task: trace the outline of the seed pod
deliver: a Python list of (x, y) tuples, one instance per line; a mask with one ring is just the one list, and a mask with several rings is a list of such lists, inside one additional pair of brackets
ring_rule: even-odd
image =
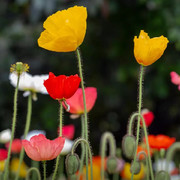
[(136, 141), (134, 136), (132, 135), (125, 135), (123, 138), (122, 145), (122, 149), (124, 154), (128, 159), (132, 159), (134, 155), (136, 146)]
[(117, 168), (117, 158), (112, 156), (110, 156), (107, 160), (107, 171), (111, 174), (115, 173)]
[(79, 158), (80, 157), (76, 154), (71, 155), (73, 154), (69, 154), (68, 156), (67, 154), (65, 165), (66, 163), (66, 170), (68, 174), (68, 175), (72, 175), (76, 173), (78, 171), (80, 163)]
[(162, 170), (158, 172), (155, 177), (155, 180), (170, 180), (170, 176), (168, 172)]
[(134, 171), (134, 174), (139, 174), (139, 173), (141, 169), (141, 165), (139, 161), (133, 162), (135, 161), (132, 161), (130, 170), (132, 174)]

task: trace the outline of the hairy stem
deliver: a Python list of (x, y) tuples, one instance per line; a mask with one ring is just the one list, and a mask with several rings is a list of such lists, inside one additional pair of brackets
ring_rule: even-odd
[(30, 180), (30, 175), (32, 171), (35, 171), (37, 175), (38, 180), (41, 180), (41, 176), (39, 170), (37, 168), (33, 167), (29, 169), (27, 173), (26, 180)]

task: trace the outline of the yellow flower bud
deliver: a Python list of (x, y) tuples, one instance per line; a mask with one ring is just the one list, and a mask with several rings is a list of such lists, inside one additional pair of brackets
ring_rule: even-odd
[(137, 62), (142, 65), (146, 66), (150, 65), (159, 59), (163, 54), (167, 46), (168, 41), (169, 42), (167, 38), (163, 36), (158, 37), (150, 38), (147, 33), (144, 32), (144, 30), (141, 30), (139, 37), (137, 39), (137, 36), (134, 37), (134, 55), (136, 59)]

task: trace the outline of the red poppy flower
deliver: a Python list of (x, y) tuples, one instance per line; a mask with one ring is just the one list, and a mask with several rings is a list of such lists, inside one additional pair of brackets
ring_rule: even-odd
[[(75, 131), (75, 129), (74, 125), (70, 124), (70, 125), (63, 126), (62, 129), (62, 136), (68, 139), (73, 139)], [(58, 135), (59, 133), (59, 127), (58, 129)]]
[(51, 160), (56, 158), (61, 152), (61, 151), (63, 148), (65, 142), (65, 138), (59, 137), (53, 140), (49, 140), (42, 134), (38, 134), (40, 135), (36, 135), (31, 138), (30, 141), (24, 140), (22, 140), (22, 143), (26, 153), (32, 160), (39, 161)]
[[(83, 114), (84, 112), (83, 95), (82, 90), (83, 89), (79, 88), (78, 89), (72, 97), (66, 100), (67, 104), (70, 106), (70, 110), (69, 112), (73, 114), (80, 115), (78, 114)], [(93, 87), (89, 87), (85, 88), (86, 104), (87, 112), (89, 112), (93, 107), (95, 103), (97, 96), (97, 89)]]
[[(20, 152), (22, 148), (22, 141), (19, 139), (15, 139), (12, 141), (11, 152), (14, 153), (20, 153)], [(6, 143), (6, 146), (5, 144), (6, 148), (9, 148), (9, 143), (10, 142)]]
[[(143, 109), (141, 112), (142, 115), (144, 119), (145, 123), (147, 127), (150, 126), (154, 119), (154, 115), (153, 112), (152, 112), (147, 109)], [(140, 120), (141, 125), (142, 127), (142, 123)]]
[(167, 149), (174, 143), (176, 139), (175, 138), (171, 138), (167, 136), (163, 135), (156, 135), (158, 136), (152, 135), (148, 135), (149, 146), (152, 148), (160, 150), (161, 149)]
[(8, 151), (5, 149), (0, 149), (0, 161), (2, 161), (6, 159), (8, 155)]
[(49, 73), (49, 77), (48, 79), (44, 81), (44, 86), (46, 87), (47, 91), (52, 98), (56, 100), (68, 99), (69, 98), (74, 95), (74, 94), (78, 88), (81, 80), (79, 76), (77, 75), (66, 76), (64, 75), (55, 76), (52, 72)]

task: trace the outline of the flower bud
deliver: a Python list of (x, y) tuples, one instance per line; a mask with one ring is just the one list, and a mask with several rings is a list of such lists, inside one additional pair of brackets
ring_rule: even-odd
[(134, 174), (139, 174), (139, 173), (141, 169), (141, 165), (139, 161), (133, 162), (135, 161), (132, 161), (130, 170), (132, 174), (134, 171)]
[(155, 180), (170, 180), (170, 176), (168, 172), (162, 170), (158, 172), (155, 177)]
[(122, 149), (124, 154), (127, 158), (132, 159), (134, 155), (135, 151), (136, 144), (135, 137), (132, 135), (125, 135), (123, 138), (122, 145)]
[(13, 72), (17, 73), (18, 77), (19, 76), (24, 72), (28, 72), (29, 68), (28, 64), (27, 64), (20, 62), (15, 63), (17, 64), (12, 64), (10, 68), (10, 72), (13, 73)]
[(69, 154), (68, 156), (67, 154), (66, 161), (66, 170), (69, 175), (73, 175), (74, 174), (78, 171), (79, 167), (80, 164), (78, 155), (76, 154), (71, 155), (73, 154)]
[(107, 161), (107, 171), (111, 174), (116, 172), (117, 166), (117, 158), (112, 156), (108, 158)]

